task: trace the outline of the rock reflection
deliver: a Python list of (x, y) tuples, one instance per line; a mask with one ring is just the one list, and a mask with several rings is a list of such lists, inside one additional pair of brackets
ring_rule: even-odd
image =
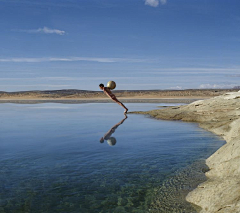
[(112, 137), (112, 135), (119, 126), (128, 118), (126, 114), (124, 114), (125, 116), (126, 117), (112, 127), (100, 140), (100, 143), (104, 143), (104, 140), (106, 140), (109, 146), (113, 146), (115, 145), (117, 141), (115, 137)]

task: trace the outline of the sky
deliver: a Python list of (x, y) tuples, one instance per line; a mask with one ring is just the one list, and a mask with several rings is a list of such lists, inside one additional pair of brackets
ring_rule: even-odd
[(61, 89), (99, 90), (98, 84), (102, 83), (106, 84), (111, 80), (115, 81), (119, 90), (177, 89), (231, 88), (240, 85), (240, 0), (109, 0), (0, 0), (0, 91), (56, 90)]

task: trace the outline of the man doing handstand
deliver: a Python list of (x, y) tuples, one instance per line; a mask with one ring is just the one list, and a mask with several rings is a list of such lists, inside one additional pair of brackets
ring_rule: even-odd
[(121, 106), (125, 109), (124, 113), (127, 113), (128, 109), (124, 106), (124, 104), (119, 101), (116, 97), (110, 90), (108, 87), (104, 87), (104, 84), (100, 84), (99, 86), (101, 90), (103, 90), (105, 94), (109, 97), (115, 102)]

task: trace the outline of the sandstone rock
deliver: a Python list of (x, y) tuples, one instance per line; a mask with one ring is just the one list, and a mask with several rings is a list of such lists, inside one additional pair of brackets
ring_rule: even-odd
[(210, 169), (206, 174), (208, 180), (198, 186), (198, 188), (188, 194), (186, 200), (202, 208), (201, 213), (213, 213), (217, 212), (226, 213), (240, 213), (240, 91), (238, 92), (232, 92), (219, 96), (210, 99), (197, 101), (185, 106), (175, 107), (170, 107), (163, 109), (146, 112), (136, 112), (134, 113), (148, 114), (155, 118), (160, 119), (181, 120), (191, 122), (198, 122), (201, 127), (222, 137), (227, 143), (206, 160), (206, 164)]

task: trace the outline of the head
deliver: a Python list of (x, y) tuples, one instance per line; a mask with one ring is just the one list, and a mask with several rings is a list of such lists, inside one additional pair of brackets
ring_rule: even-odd
[(104, 139), (103, 136), (100, 140), (100, 143), (104, 143)]
[(99, 83), (99, 88), (103, 90), (104, 86), (105, 85), (101, 83), (100, 85)]

